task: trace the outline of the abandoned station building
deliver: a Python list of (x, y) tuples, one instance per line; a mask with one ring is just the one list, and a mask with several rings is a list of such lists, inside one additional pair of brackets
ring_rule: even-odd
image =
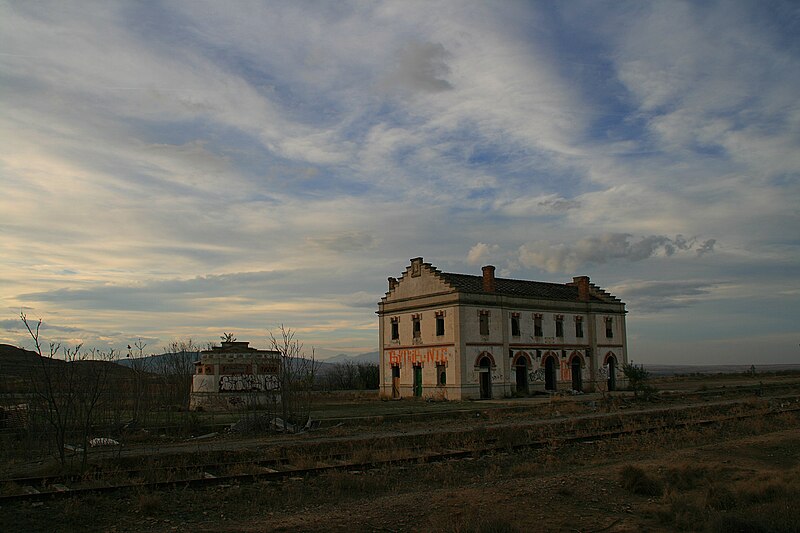
[(482, 276), (441, 272), (421, 258), (414, 258), (399, 279), (389, 277), (389, 290), (379, 303), (380, 377), (381, 396), (395, 398), (412, 396), (455, 400), (460, 399), (501, 397), (516, 392), (524, 394), (536, 391), (574, 390), (578, 391), (613, 390), (621, 385), (621, 365), (627, 362), (625, 303), (591, 283), (588, 277), (580, 276), (565, 284), (496, 278), (494, 266), (483, 266)]
[(279, 389), (278, 375), (281, 361), (280, 352), (271, 350), (261, 350), (249, 347), (249, 342), (233, 341), (223, 341), (220, 346), (215, 346), (201, 352), (199, 361), (195, 361), (195, 371), (192, 382), (190, 401), (190, 409), (224, 409), (228, 408), (262, 406), (277, 400)]

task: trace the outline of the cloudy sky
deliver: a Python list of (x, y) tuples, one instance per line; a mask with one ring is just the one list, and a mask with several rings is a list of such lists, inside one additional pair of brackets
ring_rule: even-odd
[(417, 255), (445, 271), (479, 274), (482, 264), (496, 264), (500, 276), (560, 282), (585, 274), (627, 302), (630, 358), (642, 363), (800, 363), (800, 5), (792, 1), (701, 2), (465, 2), (1, 2), (0, 15), (0, 342), (29, 346), (18, 314), (44, 319), (43, 339), (105, 349), (143, 340), (154, 353), (174, 339), (215, 340), (225, 331), (265, 348), (267, 332), (284, 323), (321, 356), (377, 350), (377, 306), (389, 276), (398, 276)]

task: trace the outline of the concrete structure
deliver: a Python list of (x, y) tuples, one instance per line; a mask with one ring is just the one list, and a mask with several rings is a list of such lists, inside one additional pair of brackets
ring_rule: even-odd
[(572, 282), (563, 284), (496, 278), (494, 266), (484, 266), (480, 276), (441, 272), (420, 258), (414, 258), (399, 279), (389, 277), (389, 290), (379, 303), (380, 367), (380, 392), (383, 397), (398, 398), (410, 396), (447, 399), (488, 398), (539, 391), (576, 390), (580, 391), (613, 390), (622, 386), (621, 366), (627, 361), (625, 306), (620, 300), (591, 283), (587, 276), (575, 277)]
[(195, 363), (195, 369), (190, 400), (190, 409), (214, 409), (235, 408), (267, 405), (278, 401), (279, 387), (278, 375), (281, 362), (280, 351), (260, 350), (250, 347), (248, 342), (225, 341), (219, 346), (200, 352), (200, 360)]

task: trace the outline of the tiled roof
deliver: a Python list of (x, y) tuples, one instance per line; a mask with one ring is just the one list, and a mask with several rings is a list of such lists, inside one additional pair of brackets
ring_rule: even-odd
[[(542, 299), (570, 301), (578, 301), (578, 287), (570, 285), (535, 281), (495, 278), (496, 294)], [(440, 277), (459, 292), (472, 293), (484, 293), (482, 276), (436, 272)], [(593, 294), (592, 301), (604, 301)]]

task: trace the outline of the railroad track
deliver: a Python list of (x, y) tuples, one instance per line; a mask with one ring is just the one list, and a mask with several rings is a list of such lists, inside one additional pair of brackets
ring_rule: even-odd
[[(284, 458), (274, 458), (240, 462), (222, 462), (192, 465), (175, 469), (164, 468), (170, 479), (149, 482), (140, 480), (136, 481), (100, 484), (103, 480), (84, 476), (19, 478), (2, 480), (6, 485), (11, 483), (27, 489), (25, 493), (0, 495), (0, 506), (5, 502), (35, 501), (93, 493), (100, 493), (129, 490), (154, 490), (181, 487), (197, 488), (218, 485), (228, 485), (261, 481), (275, 481), (318, 475), (330, 471), (353, 470), (362, 471), (406, 464), (431, 463), (492, 455), (498, 453), (515, 452), (580, 443), (593, 442), (665, 430), (707, 426), (758, 417), (773, 416), (800, 411), (800, 402), (795, 398), (780, 407), (746, 413), (729, 414), (704, 418), (678, 421), (664, 420), (629, 428), (605, 428), (595, 431), (575, 430), (575, 434), (565, 434), (516, 443), (498, 443), (496, 439), (486, 438), (482, 447), (434, 452), (424, 452), (408, 456), (380, 460), (352, 461), (352, 452), (341, 452), (304, 457), (304, 460), (323, 464), (311, 467), (295, 468)], [(223, 472), (238, 466), (246, 466), (259, 471), (230, 475), (215, 475), (211, 472)], [(134, 477), (144, 470), (131, 470), (123, 473)], [(91, 484), (69, 488), (66, 484), (87, 482)]]

